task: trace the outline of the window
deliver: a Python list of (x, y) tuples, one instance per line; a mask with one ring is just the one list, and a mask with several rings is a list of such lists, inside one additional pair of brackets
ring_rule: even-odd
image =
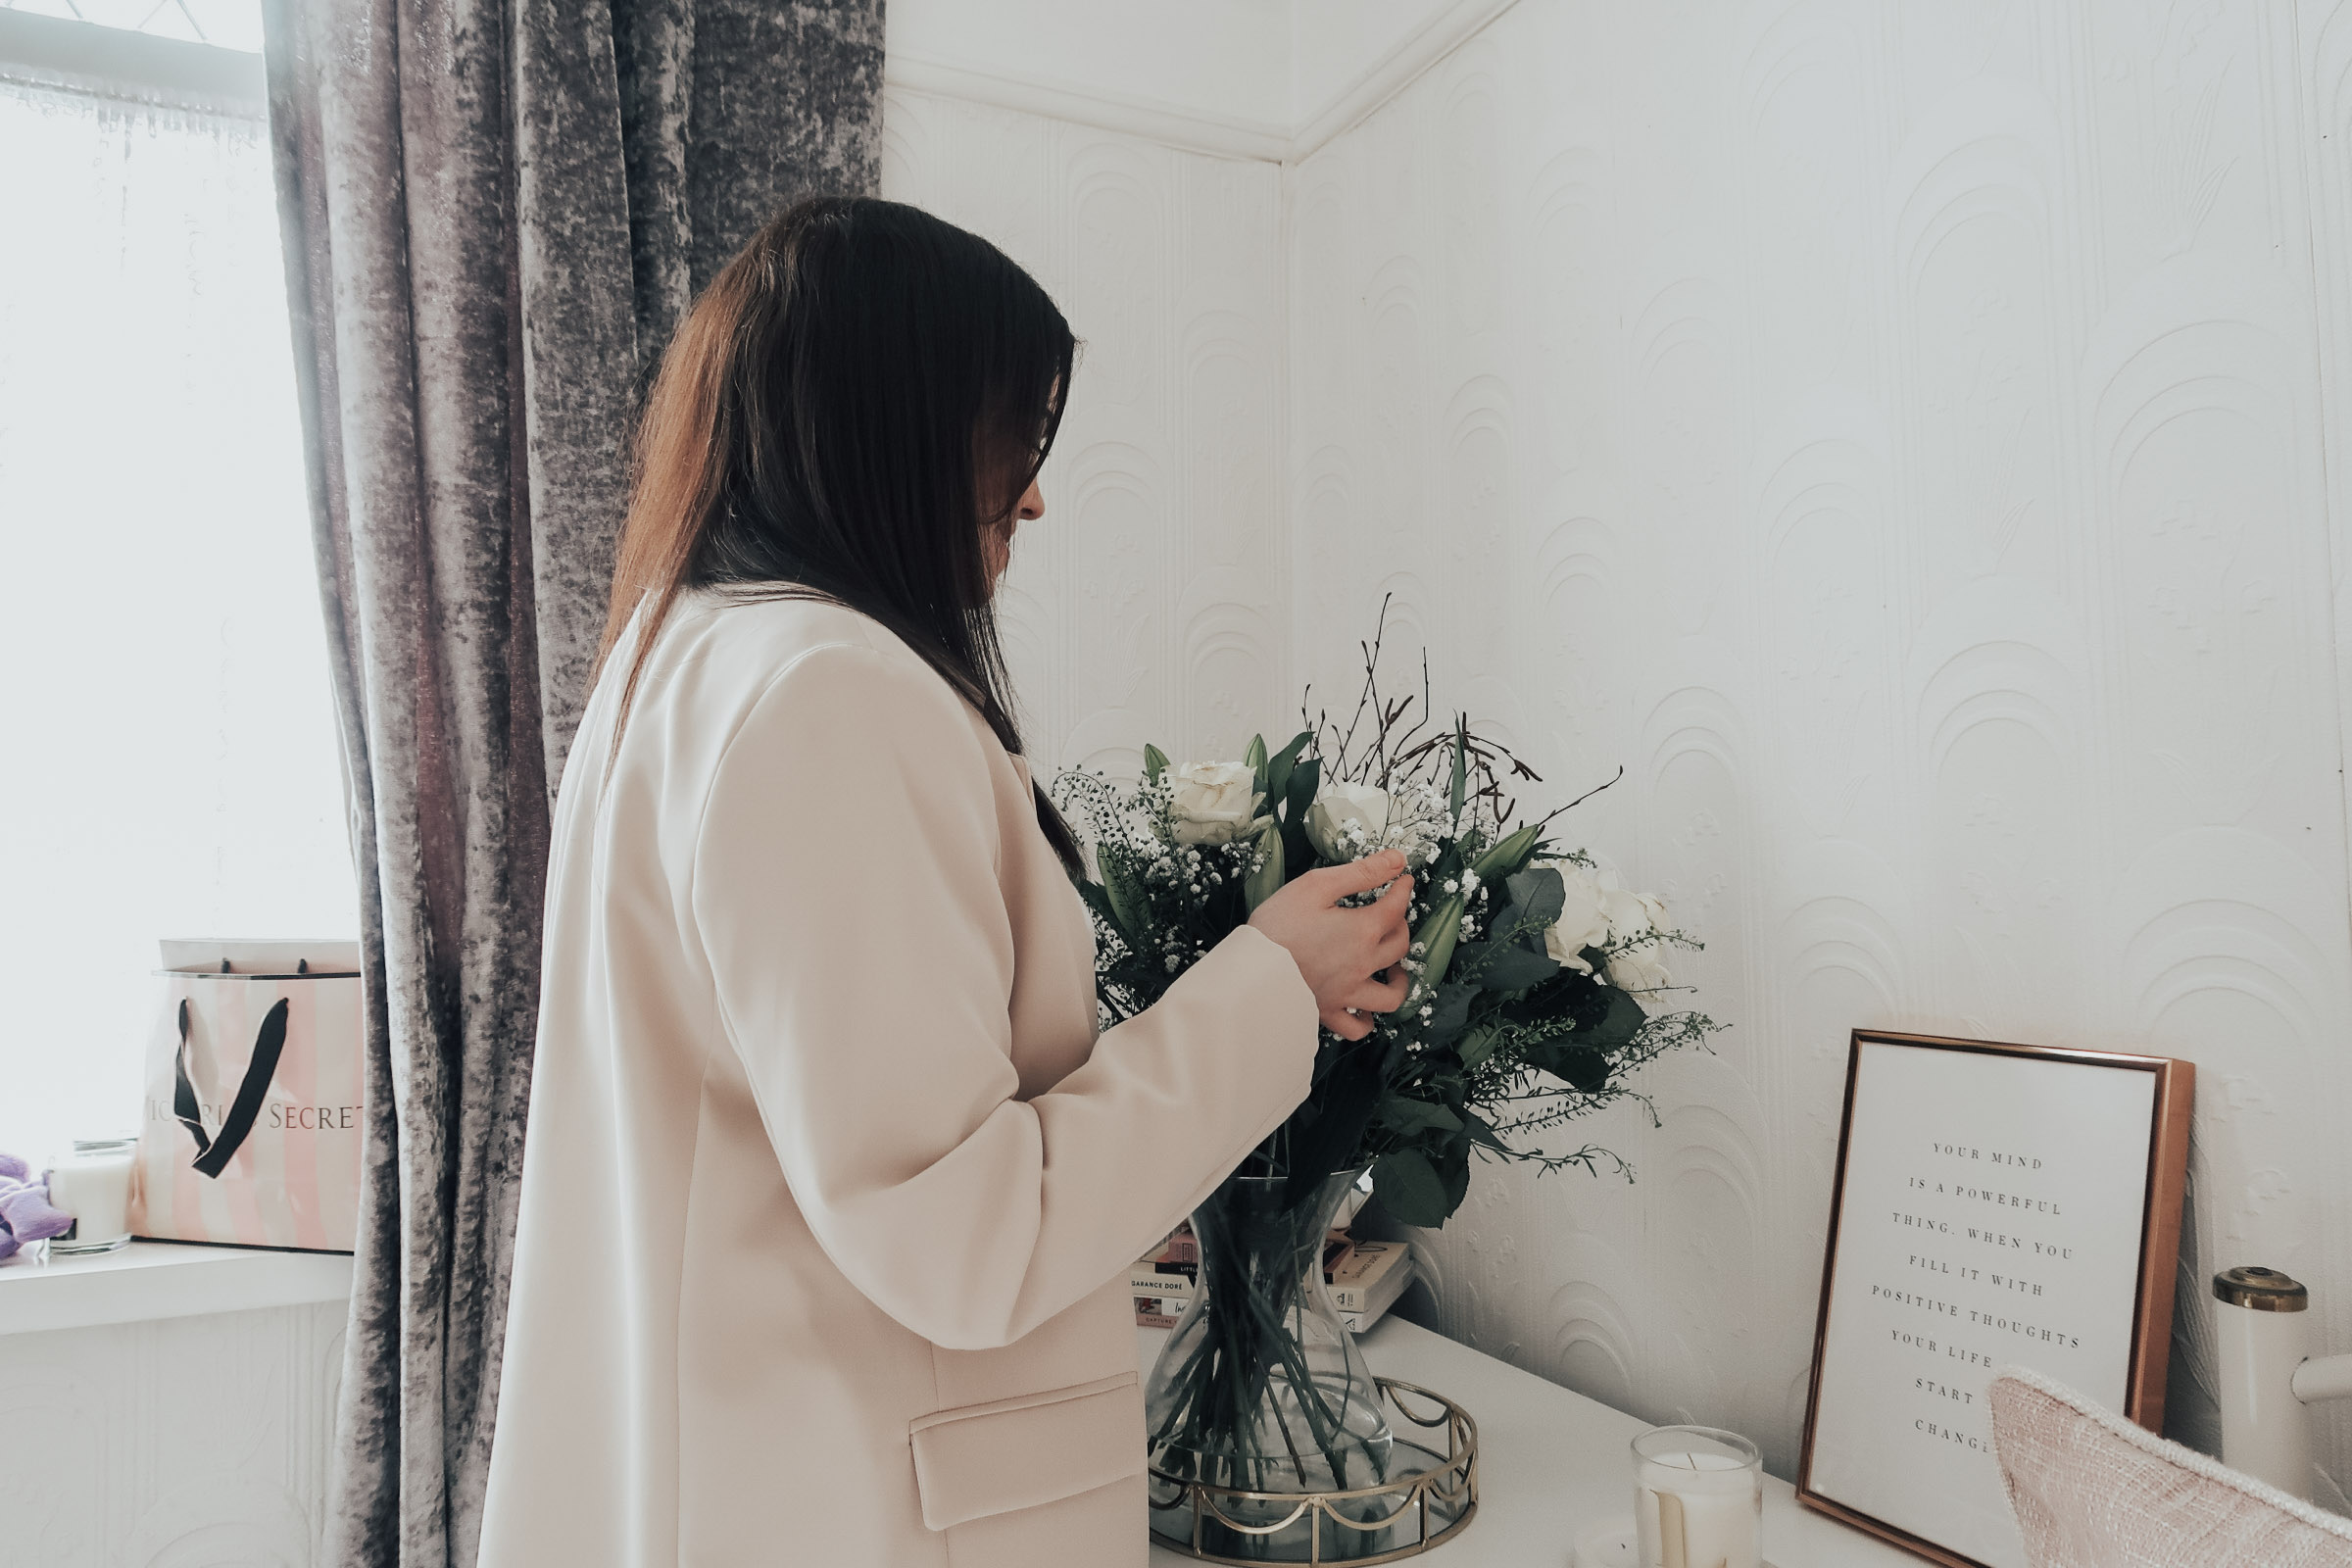
[[(222, 50), (257, 55), (263, 46), (259, 0), (0, 0), (0, 9), (92, 24), (111, 29), (215, 46)], [(103, 52), (120, 45), (119, 39), (89, 39), (86, 46)], [(116, 72), (105, 85), (121, 85), (122, 74)]]
[(40, 1160), (67, 1141), (135, 1128), (160, 936), (351, 936), (357, 908), (307, 504), (269, 144), (262, 114), (258, 0), (0, 0), (0, 536), (10, 589), (0, 622), (0, 952), (16, 980), (0, 1019), (0, 1149)]

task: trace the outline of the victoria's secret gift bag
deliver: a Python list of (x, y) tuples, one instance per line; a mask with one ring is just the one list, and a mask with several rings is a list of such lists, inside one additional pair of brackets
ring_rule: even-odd
[(158, 1023), (147, 1054), (143, 1115), (131, 1197), (130, 1227), (136, 1236), (166, 1240), (350, 1252), (355, 1242), (363, 1133), (363, 1043), (360, 956), (357, 942), (165, 941)]

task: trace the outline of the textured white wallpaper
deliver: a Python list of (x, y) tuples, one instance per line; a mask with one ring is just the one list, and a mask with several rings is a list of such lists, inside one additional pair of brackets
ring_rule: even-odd
[(886, 94), (883, 191), (985, 235), (1031, 271), (1060, 304), (1083, 343), (1069, 410), (1044, 478), (1047, 515), (1019, 533), (1003, 602), (1007, 655), (1029, 720), (1028, 747), (1040, 760), (1138, 771), (1146, 741), (1185, 755), (1239, 755), (1253, 728), (1296, 714), (1287, 669), (1290, 555), (1284, 523), (1281, 174), (1275, 165), (1179, 152), (1130, 135), (894, 88)]
[[(2352, 1349), (2352, 967), (2341, 760), (2352, 640), (2334, 560), (2352, 505), (2352, 5), (1520, 3), (1378, 113), (1294, 169), (1177, 153), (1131, 137), (900, 90), (890, 96), (884, 188), (995, 237), (1053, 288), (1090, 346), (1040, 526), (1023, 540), (1010, 623), (1039, 756), (1130, 768), (1144, 737), (1192, 755), (1234, 754), (1250, 726), (1284, 727), (1298, 679), (1342, 699), (1384, 591), (1400, 654), (1431, 645), (1439, 698), (1489, 717), (1565, 795), (1628, 769), (1575, 826), (1710, 944), (1683, 967), (1729, 1034), (1648, 1074), (1663, 1128), (1628, 1110), (1592, 1127), (1639, 1167), (1637, 1185), (1482, 1171), (1467, 1208), (1430, 1246), (1449, 1334), (1647, 1417), (1715, 1421), (1755, 1435), (1787, 1475), (1801, 1425), (1847, 1030), (1865, 1024), (2186, 1055), (2202, 1079), (2170, 1427), (2214, 1445), (2206, 1276), (2238, 1261), (2283, 1266), (2312, 1284), (2322, 1342)], [(2352, 1425), (2324, 1418), (2330, 1468), (2352, 1469)]]
[[(1294, 667), (1338, 680), (1384, 589), (1433, 648), (1440, 695), (1489, 717), (1563, 791), (1628, 772), (1575, 826), (1709, 943), (1682, 971), (1730, 1033), (1648, 1073), (1663, 1129), (1629, 1112), (1593, 1129), (1639, 1166), (1640, 1183), (1479, 1176), (1469, 1205), (1428, 1249), (1444, 1278), (1442, 1326), (1455, 1337), (1649, 1418), (1705, 1420), (1754, 1435), (1786, 1475), (1799, 1441), (1847, 1033), (1856, 1024), (2184, 1055), (2200, 1066), (2190, 1239), (2172, 1385), (2175, 1435), (2213, 1444), (2207, 1275), (2262, 1261), (2308, 1281), (2323, 1343), (2352, 1350), (2352, 1007), (2342, 767), (2344, 598), (2335, 591), (2352, 456), (2352, 5), (1523, 3), (1289, 175)], [(2352, 1455), (2340, 1417), (2322, 1452), (2340, 1477)]]

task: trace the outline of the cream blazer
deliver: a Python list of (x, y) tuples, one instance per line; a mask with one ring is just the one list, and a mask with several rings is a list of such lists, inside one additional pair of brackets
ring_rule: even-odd
[(811, 602), (745, 603), (703, 592), (682, 598), (656, 645), (608, 777), (624, 647), (591, 697), (563, 780), (552, 836), (539, 1036), (480, 1568), (638, 1568), (767, 1564), (835, 1568), (1120, 1568), (1147, 1559), (1144, 1439), (1126, 1268), (1299, 1102), (1309, 1084), (1317, 1009), (1288, 952), (1250, 927), (1232, 933), (1145, 1014), (1098, 1036), (1091, 927), (1033, 814), (1027, 767), (913, 652), (868, 616)]

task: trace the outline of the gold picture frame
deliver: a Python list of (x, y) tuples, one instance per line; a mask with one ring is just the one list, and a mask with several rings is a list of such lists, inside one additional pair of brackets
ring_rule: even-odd
[[(1961, 1322), (1995, 1321), (1988, 1313), (1957, 1304), (1967, 1293), (1940, 1282), (1949, 1278), (1949, 1263), (1919, 1253), (1909, 1261), (1945, 1271), (1930, 1275), (1927, 1290), (1939, 1290), (1953, 1299), (1886, 1288), (1873, 1280), (1867, 1298), (1838, 1291), (1841, 1253), (1852, 1228), (1848, 1202), (1858, 1184), (1891, 1179), (1893, 1173), (1874, 1169), (1865, 1173), (1855, 1166), (1857, 1096), (1868, 1051), (1876, 1073), (1901, 1069), (1908, 1052), (1935, 1054), (1931, 1074), (1946, 1083), (1969, 1073), (1961, 1058), (1999, 1058), (2005, 1063), (2025, 1062), (2093, 1068), (2148, 1077), (2149, 1106), (2142, 1144), (2137, 1137), (2110, 1139), (2117, 1160), (2129, 1154), (2140, 1171), (2134, 1286), (2129, 1323), (2080, 1325), (2095, 1337), (2129, 1334), (2124, 1365), (2123, 1414), (2150, 1431), (2162, 1428), (2194, 1078), (2193, 1063), (2167, 1057), (1857, 1029), (1851, 1032), (1844, 1095), (1796, 1492), (1801, 1505), (1879, 1537), (1946, 1568), (2006, 1568), (1857, 1506), (1850, 1492), (1844, 1499), (1824, 1490), (1817, 1468), (1824, 1427), (1824, 1392), (1832, 1380), (1825, 1375), (1833, 1349), (1833, 1312), (1841, 1308), (1851, 1319), (1839, 1319), (1839, 1342), (1850, 1347), (1861, 1342), (1877, 1348), (1878, 1340), (1856, 1340), (1871, 1311), (1897, 1313), (1903, 1306), (1871, 1302), (1918, 1303), (1922, 1311), (1949, 1315), (1955, 1329)], [(2055, 1201), (1961, 1187), (1955, 1175), (1947, 1203), (1944, 1184), (1905, 1173), (1904, 1180), (1919, 1191), (1921, 1215), (1889, 1210), (1895, 1224), (1940, 1225), (1933, 1240), (1902, 1244), (1923, 1249), (1957, 1247), (1942, 1241), (1950, 1232), (1949, 1212), (1974, 1212), (1952, 1207), (1961, 1195), (2045, 1208), (2056, 1215), (2062, 1205)], [(1956, 1136), (1948, 1119), (1904, 1130), (1893, 1139), (1906, 1149), (1917, 1146), (1960, 1158), (1971, 1154), (1982, 1160), (1985, 1145), (1938, 1142)], [(2136, 1121), (2137, 1079), (2114, 1081), (2119, 1097), (2117, 1113), (2108, 1119), (2113, 1131)], [(2099, 1239), (2107, 1259), (2107, 1295), (2120, 1295), (2123, 1257), (2120, 1235)], [(2126, 1183), (2111, 1161), (2099, 1167), (2110, 1202), (2117, 1202)], [(1882, 1164), (1890, 1139), (1886, 1127), (1865, 1129), (1874, 1161)], [(2069, 1093), (2079, 1094), (2107, 1080), (2078, 1075), (2068, 1078)], [(1899, 1442), (1884, 1444), (1886, 1464), (1906, 1463)], [(2019, 1173), (1997, 1165), (2003, 1183), (2030, 1192), (2033, 1182), (2011, 1179)], [(1843, 1442), (1839, 1448), (1850, 1479), (1858, 1445)], [(1982, 1375), (1986, 1357), (1971, 1351), (1969, 1371)], [(1944, 1105), (1921, 1108), (1922, 1117), (1950, 1116)], [(1981, 1338), (2011, 1349), (1988, 1326)], [(1989, 1462), (1987, 1448), (1964, 1457), (1970, 1462)], [(1861, 1374), (1841, 1367), (1841, 1388)], [(1869, 1396), (1847, 1394), (1845, 1401), (1869, 1403)], [(1991, 1146), (1994, 1160), (2009, 1158), (1997, 1144)], [(1915, 1164), (1933, 1167), (1936, 1156), (1922, 1155)], [(1997, 1130), (2001, 1112), (1994, 1110), (1986, 1124)], [(2031, 1351), (2001, 1357), (2031, 1362)], [(1941, 1394), (1959, 1398), (1958, 1388), (1940, 1387)], [(1968, 1239), (1978, 1237), (1976, 1226), (1963, 1224)], [(1965, 1137), (1990, 1140), (1990, 1134), (1970, 1131)], [(1889, 1239), (1882, 1234), (1871, 1246), (1885, 1247)], [(1884, 1348), (1872, 1353), (1893, 1357), (1898, 1351)], [(2015, 1239), (2003, 1234), (2000, 1242), (2015, 1246)], [(1959, 1352), (1955, 1345), (1944, 1348), (1947, 1355)], [(1974, 1435), (1961, 1440), (1975, 1449)], [(1954, 1438), (1948, 1428), (1937, 1435)], [(1898, 1329), (1896, 1340), (1910, 1338)], [(1890, 1048), (1886, 1054), (1870, 1048)], [(2103, 1347), (2112, 1355), (2111, 1339)]]

